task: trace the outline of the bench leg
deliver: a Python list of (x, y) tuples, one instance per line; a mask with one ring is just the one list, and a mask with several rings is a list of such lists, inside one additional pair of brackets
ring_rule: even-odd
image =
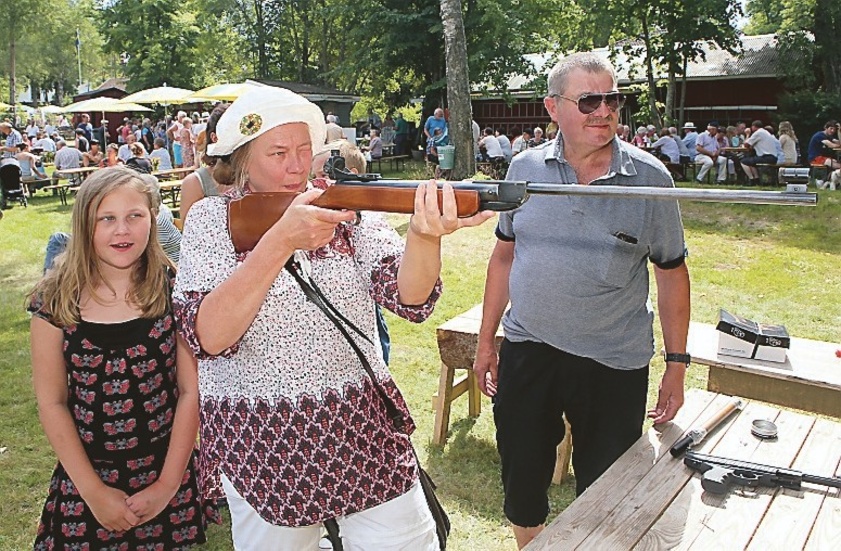
[(557, 485), (563, 483), (569, 475), (569, 467), (571, 458), (572, 446), (571, 432), (569, 424), (564, 416), (565, 430), (565, 434), (564, 438), (557, 448), (557, 454), (556, 463), (552, 479), (552, 483)]
[(467, 376), (468, 388), (469, 412), (470, 417), (478, 417), (481, 413), (481, 400), (482, 394), (479, 388), (478, 380), (474, 372), (470, 369)]
[(454, 369), (452, 369), (442, 362), (438, 388), (435, 418), (432, 441), (433, 445), (439, 446), (443, 446), (446, 442), (448, 430), (453, 391)]

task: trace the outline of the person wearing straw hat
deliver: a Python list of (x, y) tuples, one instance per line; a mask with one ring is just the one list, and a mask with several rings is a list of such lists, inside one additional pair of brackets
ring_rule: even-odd
[[(307, 182), (314, 150), (320, 148), (326, 138), (324, 115), (316, 105), (289, 90), (262, 86), (242, 94), (218, 120), (216, 142), (209, 144), (207, 154), (217, 158), (213, 175), (217, 182), (234, 186), (226, 195), (205, 198), (193, 205), (185, 223), (174, 300), (180, 330), (198, 358), (201, 418), (202, 487), (209, 497), (226, 498), (231, 510), (233, 543), (236, 549), (317, 550), (323, 521), (337, 519), (346, 548), (438, 550), (435, 525), (418, 481), (418, 468), (409, 437), (414, 427), (404, 400), (384, 364), (378, 339), (353, 335), (362, 355), (357, 355), (343, 335), (307, 296), (292, 274), (310, 278), (342, 315), (368, 337), (376, 334), (375, 303), (417, 323), (427, 318), (440, 294), (440, 238), (462, 227), (478, 225), (493, 215), (487, 211), (465, 219), (456, 218), (453, 188), (444, 183), (443, 215), (439, 212), (436, 184), (431, 181), (418, 187), (405, 243), (380, 215), (366, 212), (357, 223), (356, 213), (312, 206), (327, 181)], [(287, 192), (300, 194), (250, 252), (236, 253), (228, 231), (227, 209), (230, 199), (254, 192)], [(404, 429), (397, 430), (360, 359), (365, 357), (402, 418)]]

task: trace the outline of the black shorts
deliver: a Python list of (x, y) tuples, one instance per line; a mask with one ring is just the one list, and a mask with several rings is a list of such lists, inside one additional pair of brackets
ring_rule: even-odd
[(496, 437), (502, 465), (502, 479), (505, 496), (504, 513), (515, 526), (532, 527), (544, 523), (549, 512), (547, 493), (555, 467), (557, 446), (564, 437), (564, 413), (571, 426), (573, 441), (572, 461), (576, 480), (576, 491), (578, 496), (591, 484), (640, 437), (645, 416), (649, 367), (629, 370), (612, 369), (593, 360), (572, 355), (545, 344), (532, 342), (512, 342), (506, 339), (501, 344), (497, 393), (494, 399), (494, 415), (497, 431)]
[(754, 166), (758, 164), (777, 164), (777, 159), (776, 155), (763, 155), (759, 156), (753, 155), (746, 155), (741, 158), (741, 165)]

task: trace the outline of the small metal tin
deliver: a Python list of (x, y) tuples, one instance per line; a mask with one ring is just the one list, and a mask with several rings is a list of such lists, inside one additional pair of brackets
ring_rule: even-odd
[(751, 433), (755, 436), (761, 439), (772, 439), (777, 438), (778, 432), (776, 424), (769, 420), (761, 419), (757, 419), (752, 422)]

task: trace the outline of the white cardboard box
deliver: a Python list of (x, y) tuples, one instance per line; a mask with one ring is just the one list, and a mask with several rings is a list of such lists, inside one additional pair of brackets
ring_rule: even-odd
[(761, 324), (729, 313), (721, 309), (717, 329), (719, 333), (719, 354), (776, 362), (786, 362), (786, 351), (790, 346), (790, 338), (785, 327), (780, 325)]

